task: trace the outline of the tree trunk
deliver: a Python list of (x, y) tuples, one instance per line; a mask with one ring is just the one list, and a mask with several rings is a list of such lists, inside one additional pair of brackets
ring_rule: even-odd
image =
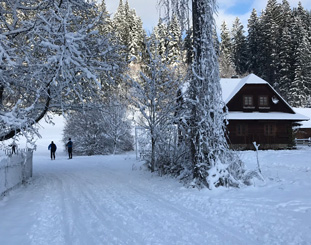
[[(198, 98), (201, 102), (200, 90), (199, 92), (198, 88), (202, 88), (202, 81), (196, 76), (203, 76), (200, 67), (200, 59), (202, 50), (201, 49), (202, 23), (200, 23), (200, 17), (205, 13), (201, 11), (202, 0), (192, 0), (192, 10), (193, 32), (193, 45), (194, 51), (193, 68), (197, 74), (192, 74), (191, 93), (191, 97), (192, 101), (196, 101)], [(199, 162), (199, 156), (198, 158), (199, 153), (200, 143), (199, 134), (198, 130), (199, 130), (198, 122), (200, 119), (197, 111), (198, 107), (194, 104), (192, 104), (191, 117), (190, 121), (191, 129), (191, 158), (193, 169), (193, 177), (194, 179), (199, 177), (197, 166)]]

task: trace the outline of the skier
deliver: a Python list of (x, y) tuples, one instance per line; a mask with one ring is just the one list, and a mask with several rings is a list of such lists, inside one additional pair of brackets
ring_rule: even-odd
[(48, 150), (50, 150), (51, 154), (51, 160), (53, 160), (54, 159), (55, 161), (55, 153), (57, 148), (56, 144), (54, 144), (53, 140), (49, 146), (48, 145)]
[(69, 159), (72, 159), (72, 155), (73, 143), (71, 140), (71, 138), (69, 138), (69, 140), (66, 145), (67, 149), (68, 149)]

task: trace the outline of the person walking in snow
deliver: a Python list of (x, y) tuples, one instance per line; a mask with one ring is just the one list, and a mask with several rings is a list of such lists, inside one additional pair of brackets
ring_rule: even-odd
[(54, 144), (53, 140), (49, 146), (48, 145), (48, 150), (50, 150), (51, 154), (51, 160), (53, 160), (54, 159), (55, 161), (55, 153), (57, 149), (57, 148), (56, 144)]
[(12, 154), (16, 154), (17, 143), (16, 145), (15, 140), (11, 143), (13, 144), (8, 145), (10, 146), (12, 150)]
[(66, 145), (68, 151), (69, 159), (72, 159), (72, 155), (73, 145), (73, 141), (72, 143), (71, 138), (69, 138), (69, 140)]

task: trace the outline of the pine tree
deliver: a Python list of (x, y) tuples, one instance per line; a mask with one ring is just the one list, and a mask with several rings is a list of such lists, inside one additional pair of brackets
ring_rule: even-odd
[(289, 94), (289, 103), (293, 106), (297, 107), (301, 106), (304, 107), (309, 103), (308, 100), (311, 93), (310, 87), (311, 79), (310, 75), (311, 65), (311, 51), (310, 47), (311, 43), (309, 38), (308, 33), (305, 29), (302, 19), (298, 18), (295, 23), (295, 36), (297, 43), (297, 49), (295, 49), (294, 79), (290, 87)]
[(282, 20), (280, 25), (281, 31), (280, 38), (279, 59), (278, 64), (279, 62), (279, 81), (275, 82), (275, 89), (280, 92), (280, 93), (287, 101), (288, 97), (288, 92), (292, 82), (294, 79), (294, 61), (295, 63), (294, 54), (294, 46), (292, 34), (293, 33), (292, 24), (294, 20), (289, 4), (287, 0), (283, 0), (281, 8), (282, 9), (281, 16)]
[(221, 26), (221, 32), (220, 39), (221, 37), (220, 51), (219, 60), (220, 72), (220, 76), (224, 78), (229, 78), (235, 75), (235, 71), (234, 66), (232, 60), (232, 51), (230, 34), (225, 21)]
[(154, 27), (153, 34), (158, 43), (158, 49), (157, 47), (160, 57), (161, 55), (162, 62), (165, 62), (167, 59), (168, 53), (167, 55), (168, 35), (168, 31), (167, 26), (163, 21), (160, 17), (158, 24), (155, 28)]
[(280, 4), (278, 4), (276, 0), (269, 0), (267, 4), (266, 8), (261, 18), (261, 23), (262, 27), (261, 29), (262, 33), (260, 42), (262, 42), (262, 47), (261, 54), (262, 52), (262, 57), (260, 61), (261, 71), (261, 77), (267, 81), (272, 85), (275, 85), (279, 78), (278, 75), (278, 69), (279, 49), (280, 31), (281, 9)]
[(254, 8), (248, 21), (248, 29), (247, 44), (247, 48), (248, 60), (247, 69), (249, 73), (253, 73), (259, 75), (260, 73), (259, 64), (260, 66), (260, 54), (261, 56), (260, 47), (261, 44), (260, 39), (260, 32), (261, 34), (260, 28), (260, 24), (259, 19), (257, 15), (257, 13), (255, 9)]
[(193, 57), (193, 33), (192, 29), (190, 29), (186, 31), (186, 35), (183, 41), (183, 47), (184, 63), (188, 65), (189, 67), (192, 63)]
[(232, 31), (231, 29), (232, 39), (232, 58), (236, 73), (240, 75), (243, 75), (247, 70), (247, 47), (246, 38), (244, 35), (243, 25), (241, 23), (239, 18), (236, 18), (233, 24)]
[(107, 35), (112, 33), (113, 31), (112, 20), (110, 18), (109, 12), (107, 10), (105, 0), (102, 0), (101, 4), (98, 7), (99, 10), (102, 15), (102, 24), (98, 26), (99, 30), (102, 35)]
[(168, 26), (168, 37), (167, 50), (168, 58), (167, 56), (169, 63), (175, 64), (173, 63), (179, 63), (182, 61), (181, 48), (181, 31), (179, 23), (175, 14), (173, 16)]
[(113, 19), (114, 27), (117, 36), (124, 47), (126, 54), (126, 62), (130, 62), (135, 60), (139, 62), (141, 49), (142, 49), (142, 44), (145, 37), (145, 32), (143, 31), (142, 22), (140, 18), (136, 14), (135, 10), (131, 9), (127, 0), (124, 5), (122, 0), (120, 0), (119, 5)]
[(129, 52), (132, 59), (135, 58), (135, 62), (141, 62), (141, 51), (143, 47), (142, 45), (146, 35), (143, 29), (143, 24), (140, 18), (136, 14), (135, 10), (131, 9), (129, 13), (130, 13), (128, 17), (130, 25), (129, 42)]

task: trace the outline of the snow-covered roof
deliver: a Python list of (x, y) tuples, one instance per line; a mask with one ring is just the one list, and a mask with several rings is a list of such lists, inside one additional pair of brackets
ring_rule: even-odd
[(242, 79), (228, 79), (224, 78), (220, 80), (221, 87), (222, 89), (222, 94), (223, 100), (227, 105), (228, 98), (232, 96), (230, 95), (236, 90), (237, 86), (241, 80)]
[[(295, 112), (303, 115), (309, 118), (310, 120), (311, 118), (311, 108), (293, 108)], [(300, 122), (301, 125), (300, 128), (311, 128), (311, 120), (306, 121)]]
[(269, 86), (279, 97), (295, 114), (292, 113), (276, 112), (229, 112), (228, 119), (231, 120), (294, 120), (298, 121), (309, 120), (311, 115), (311, 113), (309, 114), (310, 116), (305, 116), (305, 113), (297, 113), (278, 93), (268, 82), (259, 77), (254, 74), (251, 74), (241, 79), (231, 78), (233, 79), (221, 79), (220, 82), (222, 90), (222, 94), (223, 100), (226, 104), (242, 89), (244, 85), (249, 84), (265, 84)]
[(284, 120), (297, 121), (308, 120), (309, 118), (303, 115), (296, 113), (296, 114), (280, 112), (248, 112), (236, 111), (230, 112), (230, 110), (226, 118), (229, 120)]
[(221, 79), (220, 81), (222, 89), (223, 97), (224, 102), (227, 104), (240, 90), (245, 84), (270, 84), (254, 74), (251, 74), (241, 79)]

